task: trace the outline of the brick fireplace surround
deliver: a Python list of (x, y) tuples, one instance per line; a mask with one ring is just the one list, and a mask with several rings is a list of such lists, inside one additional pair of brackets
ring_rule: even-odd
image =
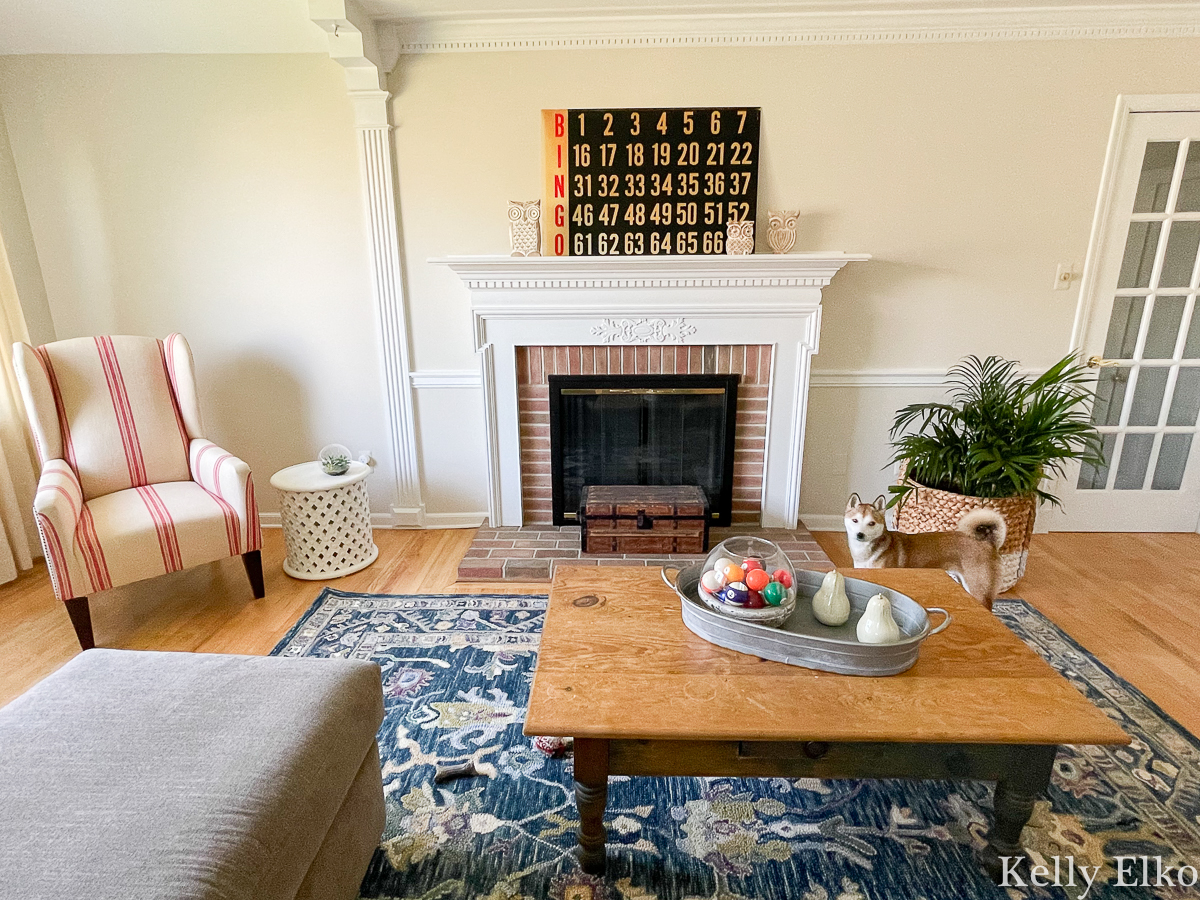
[(552, 522), (549, 403), (548, 375), (573, 375), (740, 374), (735, 434), (732, 524), (757, 526), (761, 520), (761, 501), (772, 349), (770, 345), (698, 346), (625, 346), (537, 346), (516, 348), (517, 391), (518, 395), (523, 525), (548, 525)]

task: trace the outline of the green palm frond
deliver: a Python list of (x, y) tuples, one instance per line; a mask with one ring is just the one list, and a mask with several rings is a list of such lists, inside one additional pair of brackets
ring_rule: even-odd
[[(1077, 458), (1093, 465), (1103, 465), (1100, 436), (1089, 417), (1094, 375), (1070, 353), (1034, 379), (1019, 373), (1016, 362), (996, 356), (965, 358), (948, 371), (946, 382), (951, 401), (907, 405), (897, 412), (890, 433), (893, 446), (892, 462), (903, 463), (908, 476), (921, 484), (957, 493), (991, 498), (1033, 494), (1057, 506), (1060, 500), (1042, 489), (1045, 477), (1064, 474), (1066, 463)], [(890, 506), (901, 502), (911, 487), (892, 486)]]

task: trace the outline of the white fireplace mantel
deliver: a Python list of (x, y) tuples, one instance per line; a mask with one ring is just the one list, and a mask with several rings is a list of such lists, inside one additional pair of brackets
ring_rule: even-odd
[(456, 271), (471, 293), (476, 349), (480, 354), (489, 458), (489, 515), (493, 525), (522, 525), (520, 454), (516, 368), (516, 347), (543, 345), (695, 345), (770, 344), (773, 350), (762, 497), (763, 527), (795, 528), (798, 513), (811, 356), (819, 347), (821, 290), (846, 263), (871, 259), (868, 254), (821, 252), (747, 256), (553, 257), (453, 256), (429, 260)]

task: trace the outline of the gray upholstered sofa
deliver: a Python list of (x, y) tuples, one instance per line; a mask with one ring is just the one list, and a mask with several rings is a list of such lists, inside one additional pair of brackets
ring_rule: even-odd
[(354, 898), (385, 824), (376, 734), (383, 714), (379, 667), (367, 662), (101, 650), (89, 650), (0, 711), (0, 897), (107, 900), (273, 900)]

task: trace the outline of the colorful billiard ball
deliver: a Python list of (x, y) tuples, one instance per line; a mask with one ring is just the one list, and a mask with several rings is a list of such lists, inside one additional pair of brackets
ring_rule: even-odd
[(764, 566), (761, 560), (754, 558), (746, 558), (741, 566), (747, 571), (754, 570), (763, 570)]
[(743, 569), (737, 565), (731, 564), (722, 571), (729, 585), (736, 582), (744, 582), (745, 577), (745, 573)]
[(745, 584), (740, 582), (732, 582), (725, 587), (718, 596), (720, 600), (731, 605), (741, 606), (745, 606), (749, 598), (749, 592)]
[(774, 581), (767, 584), (762, 590), (762, 596), (766, 603), (772, 606), (779, 606), (783, 601), (787, 594), (787, 590), (783, 584), (778, 581)]
[(781, 568), (776, 570), (775, 570), (772, 576), (774, 580), (782, 584), (784, 588), (792, 588), (793, 580), (791, 574), (785, 569)]
[(745, 581), (747, 587), (753, 591), (761, 591), (765, 586), (771, 582), (771, 576), (761, 569), (751, 569), (746, 572)]

